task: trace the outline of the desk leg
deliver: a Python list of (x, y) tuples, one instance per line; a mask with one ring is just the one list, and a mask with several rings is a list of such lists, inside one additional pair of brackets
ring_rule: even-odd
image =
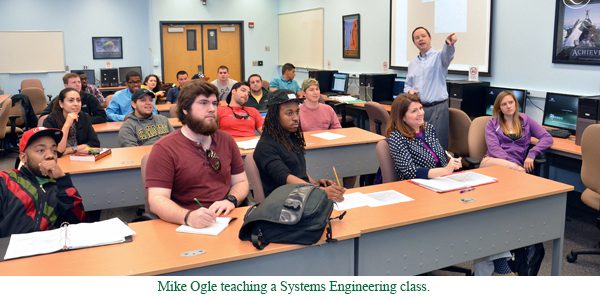
[(560, 239), (554, 239), (553, 242), (553, 249), (552, 260), (551, 275), (554, 276), (559, 276), (561, 273), (563, 254), (563, 238), (558, 238)]

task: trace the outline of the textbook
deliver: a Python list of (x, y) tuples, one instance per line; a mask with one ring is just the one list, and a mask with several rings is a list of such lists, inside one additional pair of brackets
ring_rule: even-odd
[(93, 162), (98, 160), (112, 153), (110, 148), (90, 148), (86, 153), (82, 153), (78, 152), (70, 155), (70, 160), (73, 161), (78, 161)]
[(131, 236), (136, 233), (118, 218), (112, 218), (112, 219), (90, 223), (69, 224), (65, 223), (59, 228), (51, 230), (20, 234), (15, 234), (11, 235), (6, 252), (4, 256), (4, 260), (69, 250), (112, 244), (127, 242), (132, 240)]
[(492, 183), (497, 181), (495, 178), (474, 172), (465, 171), (446, 176), (429, 179), (412, 179), (411, 181), (421, 186), (436, 192), (445, 192), (472, 187), (480, 185)]

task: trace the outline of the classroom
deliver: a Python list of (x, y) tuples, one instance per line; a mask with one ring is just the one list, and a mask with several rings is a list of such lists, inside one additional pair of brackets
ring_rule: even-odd
[[(465, 275), (438, 269), (454, 265), (470, 268), (473, 260), (526, 245), (543, 242), (546, 252), (538, 275), (600, 276), (600, 260), (597, 255), (581, 255), (575, 263), (568, 263), (565, 257), (571, 250), (593, 247), (600, 239), (597, 223), (598, 211), (585, 206), (580, 199), (585, 187), (581, 179), (581, 147), (566, 153), (559, 148), (566, 140), (556, 139), (549, 152), (543, 178), (526, 174), (512, 175), (504, 171), (482, 168), (481, 173), (497, 178), (495, 190), (468, 192), (487, 199), (474, 201), (472, 208), (464, 210), (465, 202), (455, 205), (441, 201), (454, 201), (458, 194), (439, 193), (429, 198), (421, 195), (423, 187), (401, 181), (389, 188), (416, 199), (413, 213), (402, 208), (402, 204), (391, 205), (387, 214), (362, 208), (350, 212), (334, 229), (335, 243), (320, 241), (319, 246), (272, 244), (258, 254), (249, 242), (238, 240), (237, 231), (226, 230), (220, 237), (236, 240), (236, 244), (224, 244), (209, 236), (201, 236), (206, 259), (194, 260), (171, 256), (173, 252), (194, 254), (181, 235), (171, 233), (176, 226), (154, 219), (152, 226), (139, 221), (131, 226), (136, 232), (133, 242), (74, 251), (20, 259), (0, 263), (0, 275), (299, 275), (414, 275), (427, 273), (431, 275)], [(175, 74), (164, 62), (165, 38), (161, 31), (201, 23), (208, 27), (208, 34), (225, 34), (229, 30), (240, 30), (239, 53), (218, 54), (234, 56), (239, 66), (229, 68), (233, 79), (246, 80), (250, 74), (259, 74), (268, 81), (281, 75), (281, 66), (288, 61), (296, 66), (295, 81), (301, 84), (314, 69), (333, 70), (350, 74), (348, 93), (358, 95), (359, 74), (392, 73), (403, 78), (407, 76), (406, 69), (390, 68), (391, 0), (362, 1), (358, 0), (176, 0), (84, 1), (2, 0), (0, 4), (0, 32), (31, 31), (49, 31), (62, 32), (65, 67), (69, 70), (94, 69), (96, 85), (100, 86), (100, 69), (141, 66), (143, 76), (157, 73), (165, 82), (176, 83)], [(542, 124), (547, 93), (589, 96), (600, 95), (599, 65), (553, 63), (553, 50), (556, 2), (544, 0), (492, 0), (488, 74), (479, 74), (479, 80), (494, 86), (526, 90), (525, 112), (532, 120)], [(333, 140), (324, 145), (313, 135), (306, 137), (306, 163), (320, 178), (330, 176), (331, 162), (347, 177), (376, 172), (379, 166), (374, 145), (385, 137), (374, 134), (362, 136), (358, 128), (344, 128), (343, 134), (362, 140), (349, 144)], [(145, 196), (139, 169), (142, 158), (151, 148), (140, 147), (139, 151), (118, 158), (125, 169), (117, 177), (107, 164), (104, 176), (91, 174), (85, 166), (76, 166), (72, 172), (86, 188), (95, 188), (89, 204), (95, 210), (143, 205)], [(280, 17), (313, 10), (322, 11), (321, 46), (312, 47), (313, 37), (304, 40), (285, 37), (288, 43), (281, 45)], [(19, 94), (21, 80), (35, 78), (43, 82), (45, 93), (55, 96), (62, 90), (63, 71), (44, 72), (0, 72), (0, 94)], [(343, 16), (360, 14), (360, 58), (343, 58)], [(92, 37), (122, 37), (122, 58), (94, 59)], [(144, 249), (165, 259), (151, 262), (141, 256), (118, 259), (109, 265), (86, 265), (84, 270), (77, 269), (77, 260), (109, 260), (118, 255), (131, 255)], [(303, 49), (314, 49), (317, 65), (285, 55), (280, 48), (302, 43)], [(216, 66), (224, 63), (211, 63), (210, 50), (205, 50), (203, 74), (212, 80), (217, 78)], [(477, 236), (496, 236), (500, 249), (491, 249), (494, 240), (473, 241)], [(41, 269), (37, 265), (45, 256), (48, 269), (65, 265), (62, 272)], [(467, 72), (451, 73), (446, 80), (467, 80)], [(519, 231), (524, 236), (515, 240), (502, 235), (501, 231)], [(238, 229), (245, 213), (236, 209), (231, 214), (239, 219), (231, 224)], [(13, 167), (14, 156), (10, 159), (0, 157), (2, 169)], [(361, 193), (385, 191), (377, 185), (360, 188)], [(118, 190), (107, 196), (98, 179)], [(461, 51), (461, 43), (469, 45), (458, 33), (457, 52)], [(172, 252), (162, 248), (161, 244), (172, 244)], [(187, 70), (191, 77), (197, 70), (194, 65)], [(292, 272), (277, 265), (295, 266)], [(0, 64), (8, 63), (9, 57), (0, 57)], [(391, 252), (407, 252), (404, 257)], [(507, 224), (499, 219), (516, 220)], [(252, 152), (241, 150), (242, 157)], [(122, 149), (113, 148), (113, 156)], [(112, 203), (105, 199), (114, 196)], [(442, 44), (433, 44), (434, 50)]]

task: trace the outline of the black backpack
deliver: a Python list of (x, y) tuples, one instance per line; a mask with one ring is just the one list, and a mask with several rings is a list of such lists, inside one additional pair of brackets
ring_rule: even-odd
[(533, 245), (527, 246), (510, 251), (512, 252), (514, 258), (508, 261), (510, 267), (512, 271), (516, 273), (520, 276), (536, 276), (538, 273), (544, 257), (545, 251), (543, 243), (539, 243)]
[[(276, 243), (299, 244), (308, 245), (313, 244), (320, 240), (324, 230), (327, 226), (327, 242), (336, 241), (332, 238), (330, 219), (333, 208), (333, 201), (327, 198), (326, 192), (314, 185), (304, 184), (287, 184), (277, 188), (262, 202), (250, 208), (244, 218), (244, 222), (238, 235), (241, 240), (251, 240), (256, 249), (262, 249), (272, 242)], [(341, 219), (345, 213), (336, 218)]]

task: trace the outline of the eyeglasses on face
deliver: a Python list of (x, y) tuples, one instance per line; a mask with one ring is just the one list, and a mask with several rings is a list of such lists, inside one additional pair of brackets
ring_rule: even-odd
[(210, 149), (206, 149), (208, 150), (205, 150), (206, 155), (211, 167), (215, 172), (219, 172), (221, 168), (221, 163), (219, 158), (216, 153), (212, 150)]
[(141, 80), (134, 81), (131, 80), (126, 82), (129, 84), (141, 84)]

